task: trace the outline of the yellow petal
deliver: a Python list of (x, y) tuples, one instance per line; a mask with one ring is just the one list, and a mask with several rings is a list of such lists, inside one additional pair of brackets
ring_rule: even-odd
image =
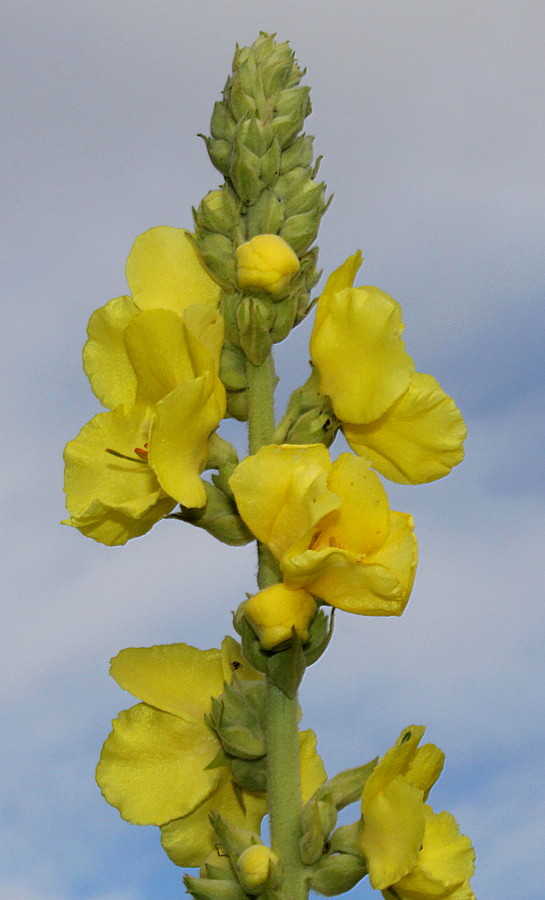
[[(120, 406), (112, 412), (101, 413), (93, 418), (65, 448), (65, 487), (67, 507), (71, 516), (68, 523), (99, 542), (114, 545), (124, 544), (127, 540), (145, 533), (174, 507), (175, 501), (163, 491), (153, 471), (135, 454), (135, 448), (143, 448), (148, 439), (150, 415), (146, 408)], [(112, 455), (108, 449), (131, 458), (125, 459)]]
[(396, 577), (390, 570), (381, 565), (367, 564), (354, 554), (344, 550), (331, 548), (317, 552), (310, 550), (296, 556), (287, 553), (282, 562), (282, 569), (286, 583), (290, 586), (297, 587), (304, 585), (309, 592), (335, 607), (355, 614), (366, 615), (400, 615), (406, 605), (406, 601)]
[(367, 860), (371, 885), (378, 890), (386, 888), (394, 884), (410, 871), (416, 863), (424, 833), (424, 807), (421, 791), (400, 776), (396, 776), (366, 805), (363, 815), (363, 827), (361, 835), (361, 848)]
[(128, 355), (136, 375), (137, 383), (137, 402), (153, 405), (183, 382), (191, 380), (195, 376), (189, 352), (183, 321), (175, 312), (163, 309), (150, 309), (135, 315), (125, 332), (124, 337)]
[(69, 517), (61, 523), (75, 528), (85, 536), (105, 545), (110, 546), (120, 546), (126, 544), (128, 540), (139, 537), (145, 534), (159, 521), (169, 514), (176, 504), (170, 497), (159, 501), (146, 512), (137, 518), (97, 501), (93, 501), (85, 515)]
[(314, 340), (327, 314), (330, 300), (335, 294), (344, 289), (352, 287), (357, 273), (362, 263), (362, 256), (361, 251), (357, 250), (355, 254), (351, 255), (342, 265), (332, 272), (327, 281), (324, 290), (319, 299), (316, 309), (315, 321), (311, 338), (311, 355)]
[[(251, 832), (259, 835), (261, 821), (266, 812), (266, 801), (263, 795), (242, 791), (240, 795), (234, 791), (227, 767), (213, 770), (221, 773), (216, 789), (207, 800), (188, 816), (175, 819), (162, 827), (161, 841), (164, 849), (172, 861), (179, 866), (188, 867), (200, 866), (214, 849), (217, 843), (217, 836), (209, 821), (210, 812), (217, 811), (228, 820), (230, 824), (247, 829)], [(243, 808), (238, 796), (244, 804)]]
[(186, 507), (203, 507), (206, 502), (206, 494), (200, 475), (208, 456), (208, 441), (220, 422), (225, 411), (225, 391), (220, 381), (214, 375), (207, 374), (181, 384), (162, 399), (155, 407), (149, 443), (149, 461), (164, 491)]
[(327, 489), (326, 476), (331, 466), (328, 452), (323, 444), (299, 446), (295, 445), (267, 446), (260, 449), (257, 454), (248, 457), (240, 463), (230, 480), (240, 514), (254, 535), (268, 546), (278, 559), (288, 548), (307, 535), (317, 521), (340, 504), (340, 499)]
[(216, 649), (204, 651), (182, 643), (167, 645), (125, 649), (111, 660), (110, 673), (120, 686), (144, 702), (161, 710), (178, 716), (189, 722), (202, 724), (204, 714), (210, 712), (210, 697), (219, 696), (223, 691), (223, 671), (220, 651)]
[(323, 762), (316, 749), (317, 743), (317, 738), (314, 732), (310, 729), (298, 734), (299, 739), (301, 774), (301, 791), (302, 801), (304, 804), (327, 779), (327, 774)]
[(222, 315), (215, 309), (204, 305), (190, 306), (184, 313), (183, 320), (187, 337), (187, 342), (194, 372), (198, 376), (208, 371), (218, 376), (224, 339), (224, 323)]
[(427, 805), (425, 811), (426, 822), (422, 848), (417, 863), (411, 872), (394, 885), (402, 897), (411, 900), (426, 900), (430, 898), (455, 897), (457, 889), (468, 890), (467, 880), (474, 874), (474, 852), (469, 838), (460, 834), (460, 830), (453, 816), (447, 812), (436, 813)]
[(122, 817), (135, 824), (151, 824), (160, 825), (182, 815), (186, 815), (205, 801), (213, 790), (219, 778), (217, 769), (206, 769), (218, 751), (218, 741), (205, 724), (193, 724), (144, 704), (140, 704), (121, 713), (113, 724), (114, 728), (104, 745), (96, 773), (97, 781), (106, 800), (120, 811)]
[(418, 749), (410, 762), (405, 774), (406, 779), (422, 790), (426, 796), (439, 777), (443, 769), (445, 760), (445, 755), (442, 750), (433, 744), (426, 744)]
[(398, 585), (401, 602), (401, 608), (398, 614), (402, 613), (410, 597), (415, 577), (418, 557), (417, 541), (414, 532), (414, 521), (411, 515), (403, 513), (391, 511), (390, 516), (390, 530), (387, 540), (377, 552), (367, 558), (368, 565), (376, 564), (385, 568), (395, 577)]
[(379, 418), (408, 387), (414, 368), (412, 360), (405, 350), (401, 336), (403, 328), (399, 304), (386, 294), (374, 287), (344, 289), (329, 298), (326, 317), (311, 341), (311, 354), (320, 376), (320, 390), (331, 398), (335, 414), (342, 422), (367, 423)]
[(320, 535), (312, 548), (318, 550), (328, 546), (347, 549), (354, 553), (368, 555), (382, 547), (388, 537), (390, 526), (390, 512), (387, 494), (377, 475), (370, 470), (370, 461), (345, 452), (334, 462), (328, 481), (328, 488), (342, 499), (342, 505), (320, 522)]
[(369, 777), (365, 785), (362, 796), (362, 810), (365, 816), (366, 806), (391, 780), (399, 775), (405, 775), (409, 769), (410, 765), (418, 751), (418, 745), (425, 731), (425, 727), (412, 725), (405, 728), (401, 733), (394, 746), (388, 749)]
[(250, 665), (243, 655), (240, 645), (237, 641), (230, 636), (226, 636), (223, 640), (221, 650), (223, 678), (225, 682), (230, 683), (235, 673), (239, 680), (250, 681), (264, 681), (264, 675)]
[(343, 431), (354, 452), (370, 457), (373, 465), (381, 474), (395, 482), (407, 484), (425, 483), (446, 476), (464, 457), (463, 443), (467, 433), (464, 421), (457, 407), (432, 376), (415, 373), (405, 393), (378, 419), (368, 424), (344, 424)]
[(126, 274), (134, 301), (140, 309), (163, 308), (172, 310), (181, 315), (186, 308), (194, 304), (218, 305), (220, 293), (220, 288), (210, 277), (204, 268), (190, 239), (187, 232), (182, 229), (169, 227), (157, 227), (149, 230), (137, 237), (127, 261)]
[(96, 396), (106, 408), (113, 409), (122, 403), (133, 404), (136, 396), (136, 378), (133, 367), (127, 353), (123, 337), (125, 330), (138, 310), (131, 297), (124, 296), (113, 300), (93, 313), (90, 319), (87, 331), (88, 339), (83, 350), (83, 366)]

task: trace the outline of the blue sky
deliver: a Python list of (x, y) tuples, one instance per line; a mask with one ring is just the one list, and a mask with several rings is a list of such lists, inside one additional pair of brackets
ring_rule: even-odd
[[(427, 737), (447, 751), (447, 768), (434, 793), (434, 806), (452, 810), (476, 845), (479, 865), (474, 885), (478, 900), (538, 900), (545, 895), (542, 838), (545, 828), (543, 758), (543, 521), (542, 460), (544, 440), (543, 313), (543, 5), (533, 2), (414, 0), (339, 0), (335, 3), (103, 0), (2, 0), (2, 148), (4, 347), (0, 362), (5, 387), (2, 486), (4, 612), (0, 789), (0, 900), (174, 900), (183, 895), (180, 873), (161, 852), (156, 830), (128, 826), (102, 799), (93, 781), (94, 764), (113, 717), (132, 702), (108, 677), (108, 659), (123, 647), (182, 641), (204, 647), (216, 646), (230, 626), (229, 612), (254, 585), (251, 549), (231, 550), (177, 522), (166, 522), (124, 549), (106, 549), (63, 527), (61, 448), (98, 409), (81, 369), (80, 354), (92, 310), (126, 291), (123, 266), (135, 235), (155, 225), (191, 226), (190, 208), (220, 182), (196, 134), (207, 131), (212, 105), (222, 90), (236, 43), (249, 44), (262, 29), (290, 41), (308, 75), (314, 110), (307, 126), (323, 159), (321, 173), (335, 197), (320, 234), (321, 265), (326, 273), (359, 247), (366, 258), (359, 283), (375, 284), (399, 300), (404, 310), (406, 344), (420, 371), (430, 371), (455, 398), (468, 420), (467, 460), (448, 479), (422, 488), (389, 487), (392, 507), (414, 513), (422, 558), (413, 597), (400, 621), (338, 616), (334, 644), (307, 676), (302, 695), (306, 726), (315, 728), (329, 774), (385, 751), (406, 724), (428, 724)], [(279, 403), (306, 375), (308, 322), (278, 351)], [(361, 884), (349, 896), (371, 898), (373, 891)]]

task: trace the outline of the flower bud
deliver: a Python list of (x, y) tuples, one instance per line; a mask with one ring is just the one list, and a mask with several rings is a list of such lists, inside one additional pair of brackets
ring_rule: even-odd
[(303, 589), (290, 590), (281, 582), (261, 591), (246, 602), (243, 612), (257, 635), (264, 650), (271, 650), (291, 638), (294, 629), (303, 643), (309, 638), (309, 626), (316, 613), (316, 603), (313, 597)]
[(237, 264), (238, 268), (237, 273), (239, 285), (243, 288), (255, 288), (263, 290), (274, 295), (280, 294), (285, 290), (301, 266), (298, 257), (285, 240), (274, 234), (260, 234), (238, 247), (236, 251)]
[(237, 867), (237, 872), (242, 886), (246, 892), (253, 894), (265, 885), (269, 877), (271, 866), (277, 866), (279, 861), (277, 856), (270, 848), (263, 844), (254, 844), (243, 851), (238, 860)]

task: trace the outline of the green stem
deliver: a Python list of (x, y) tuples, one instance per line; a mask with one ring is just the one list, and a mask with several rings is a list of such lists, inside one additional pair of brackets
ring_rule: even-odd
[(308, 900), (308, 890), (303, 864), (300, 857), (301, 819), (302, 810), (298, 731), (298, 699), (289, 699), (269, 680), (267, 685), (266, 716), (267, 770), (269, 816), (273, 849), (280, 859), (282, 868), (282, 896), (289, 900)]
[[(302, 807), (298, 729), (298, 699), (287, 697), (267, 678), (266, 725), (268, 799), (272, 848), (282, 862), (282, 896), (289, 900), (308, 900), (308, 890), (303, 863), (300, 858), (301, 820)], [(249, 453), (256, 453), (262, 446), (271, 442), (275, 427), (274, 412), (274, 390), (277, 382), (272, 354), (258, 366), (246, 363), (249, 388)], [(258, 583), (261, 589), (282, 580), (279, 568), (268, 548), (258, 542)]]

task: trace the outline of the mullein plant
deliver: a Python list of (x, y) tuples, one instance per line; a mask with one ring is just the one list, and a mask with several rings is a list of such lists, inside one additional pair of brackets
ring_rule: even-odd
[[(184, 643), (122, 650), (111, 663), (111, 676), (140, 702), (119, 714), (102, 750), (96, 778), (104, 796), (130, 823), (159, 826), (163, 848), (176, 865), (201, 869), (184, 881), (193, 898), (303, 900), (312, 891), (329, 897), (348, 891), (364, 877), (387, 900), (472, 900), (473, 849), (450, 813), (434, 811), (427, 798), (443, 767), (444, 754), (433, 744), (419, 745), (425, 728), (411, 725), (382, 757), (328, 778), (311, 731), (299, 731), (298, 687), (307, 667), (319, 660), (331, 640), (334, 609), (365, 616), (402, 615), (409, 598), (418, 559), (412, 516), (391, 510), (382, 477), (403, 484), (423, 484), (447, 475), (463, 458), (464, 422), (456, 406), (431, 375), (418, 373), (402, 339), (403, 325), (400, 304), (378, 288), (354, 286), (362, 256), (356, 251), (330, 275), (317, 301), (310, 298), (318, 279), (316, 237), (328, 200), (313, 157), (313, 139), (301, 131), (310, 108), (309, 92), (290, 47), (262, 33), (251, 47), (238, 49), (221, 99), (214, 107), (206, 150), (224, 180), (193, 211), (193, 228), (156, 227), (137, 237), (126, 267), (129, 294), (110, 301), (91, 316), (82, 360), (92, 388), (104, 408), (65, 448), (68, 524), (107, 546), (124, 545), (166, 518), (202, 528), (229, 546), (257, 541), (258, 580), (233, 615), (236, 638), (227, 635), (219, 649), (200, 650)], [(273, 395), (277, 382), (272, 351), (315, 308), (310, 348), (311, 369), (307, 382), (295, 390), (280, 421), (274, 419)], [(225, 417), (248, 423), (249, 455), (240, 461), (233, 446), (217, 432)], [(359, 804), (353, 824), (337, 825), (338, 812), (350, 804)], [(341, 430), (352, 452), (329, 452)], [(265, 814), (270, 820), (270, 847), (260, 832)]]

